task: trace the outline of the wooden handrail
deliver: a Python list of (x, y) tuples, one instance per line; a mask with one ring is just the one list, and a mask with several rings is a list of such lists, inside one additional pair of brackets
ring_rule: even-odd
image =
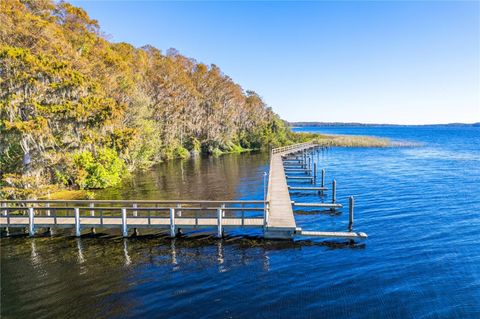
[(277, 148), (272, 149), (272, 154), (282, 153), (282, 152), (298, 149), (300, 149), (314, 144), (311, 142), (303, 142), (305, 143), (301, 143), (289, 145)]

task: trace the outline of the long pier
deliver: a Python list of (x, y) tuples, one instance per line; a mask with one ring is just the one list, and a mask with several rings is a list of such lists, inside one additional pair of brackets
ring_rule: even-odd
[[(41, 227), (52, 233), (57, 228), (68, 228), (73, 229), (75, 236), (81, 236), (85, 229), (95, 233), (96, 228), (112, 228), (119, 229), (125, 238), (131, 233), (138, 234), (141, 229), (165, 229), (172, 238), (178, 236), (189, 230), (196, 229), (214, 229), (217, 237), (223, 237), (226, 230), (247, 228), (262, 230), (265, 238), (278, 239), (290, 239), (298, 236), (353, 239), (366, 239), (367, 234), (353, 231), (353, 216), (354, 198), (350, 197), (349, 208), (349, 230), (344, 232), (334, 232), (310, 230), (304, 230), (296, 225), (293, 207), (299, 206), (335, 209), (343, 208), (341, 204), (336, 203), (336, 181), (332, 185), (332, 203), (294, 203), (290, 197), (290, 191), (305, 191), (314, 190), (320, 193), (327, 190), (324, 184), (324, 170), (321, 176), (321, 187), (292, 187), (287, 184), (287, 180), (296, 176), (287, 176), (285, 172), (296, 170), (310, 174), (314, 170), (313, 175), (298, 180), (314, 183), (316, 179), (316, 163), (312, 164), (306, 153), (318, 146), (312, 143), (302, 143), (274, 149), (271, 153), (267, 193), (264, 201), (244, 200), (210, 201), (206, 200), (59, 200), (0, 200), (0, 227), (4, 228), (7, 236), (12, 228), (20, 228), (33, 237)], [(284, 167), (284, 162), (289, 163), (288, 168)], [(289, 165), (294, 163), (298, 166)]]

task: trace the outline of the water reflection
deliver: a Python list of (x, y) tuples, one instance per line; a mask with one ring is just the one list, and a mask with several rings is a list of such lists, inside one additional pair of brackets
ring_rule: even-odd
[(223, 266), (224, 262), (224, 251), (223, 242), (224, 241), (220, 240), (216, 243), (217, 253), (217, 257), (218, 267), (218, 272), (225, 272), (226, 270), (227, 269)]
[(36, 246), (36, 241), (37, 240), (33, 239), (31, 241), (31, 258), (32, 264), (34, 268), (39, 268), (41, 265), (41, 260), (38, 254)]
[[(177, 255), (176, 251), (175, 244), (176, 239), (172, 239), (170, 243), (171, 261), (172, 265), (177, 266), (178, 264), (177, 259)], [(175, 267), (174, 268), (175, 270)]]
[(264, 254), (263, 252), (263, 270), (267, 272), (270, 271), (270, 258), (265, 250), (263, 250)]
[(251, 154), (234, 154), (213, 158), (205, 158), (199, 157), (181, 161), (168, 161), (155, 167), (148, 171), (135, 173), (119, 187), (95, 191), (96, 199), (203, 199), (211, 200), (234, 199), (263, 199), (263, 193), (262, 186), (263, 182), (263, 172), (268, 171), (267, 167), (269, 157), (268, 153), (253, 153)]
[(125, 266), (130, 266), (131, 262), (131, 260), (128, 251), (128, 241), (125, 237), (123, 240), (123, 244), (125, 260)]
[(79, 264), (83, 264), (85, 261), (84, 255), (83, 253), (83, 249), (82, 245), (81, 240), (80, 238), (75, 238), (76, 242), (78, 254), (78, 262)]

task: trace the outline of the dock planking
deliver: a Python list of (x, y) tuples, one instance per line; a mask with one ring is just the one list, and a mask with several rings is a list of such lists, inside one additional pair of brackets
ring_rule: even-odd
[(292, 237), (296, 230), (296, 224), (286, 176), (282, 157), (297, 152), (312, 148), (314, 145), (310, 143), (304, 143), (292, 148), (281, 148), (271, 154), (270, 165), (269, 180), (268, 184), (267, 201), (269, 203), (268, 214), (268, 220), (266, 224), (265, 237), (270, 238), (281, 238)]

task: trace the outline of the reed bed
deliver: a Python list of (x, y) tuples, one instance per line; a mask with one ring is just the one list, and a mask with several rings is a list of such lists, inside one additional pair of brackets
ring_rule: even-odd
[(321, 146), (336, 147), (381, 147), (404, 146), (399, 144), (399, 142), (392, 142), (390, 139), (367, 136), (358, 136), (336, 135), (322, 135), (317, 137), (314, 141)]

